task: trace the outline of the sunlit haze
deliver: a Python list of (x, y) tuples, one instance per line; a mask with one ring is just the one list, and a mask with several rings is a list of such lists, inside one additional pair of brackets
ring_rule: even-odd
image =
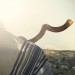
[(12, 33), (16, 36), (23, 36), (28, 39), (30, 39), (38, 34), (43, 24), (47, 23), (51, 25), (52, 26), (59, 26), (65, 23), (67, 19), (72, 19), (74, 22), (69, 28), (64, 31), (59, 33), (55, 33), (47, 31), (43, 37), (43, 38), (39, 40), (36, 44), (43, 48), (57, 49), (62, 50), (75, 50), (75, 34), (74, 36), (75, 32), (75, 0), (0, 0), (0, 21), (4, 26), (6, 29), (7, 30)]

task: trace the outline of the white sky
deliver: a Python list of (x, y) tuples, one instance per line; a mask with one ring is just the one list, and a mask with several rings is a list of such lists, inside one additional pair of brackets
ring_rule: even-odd
[[(28, 39), (29, 39), (35, 36), (39, 32), (42, 25), (42, 24), (47, 23), (53, 26), (58, 26), (63, 24), (67, 21), (66, 20), (70, 18), (71, 19), (74, 21), (75, 21), (75, 0), (0, 0), (0, 20), (4, 25), (6, 29), (12, 33), (17, 36), (23, 36), (27, 38)], [(75, 50), (75, 40), (74, 36), (75, 38), (74, 32), (75, 34), (75, 23), (73, 23), (73, 25), (66, 30), (60, 33), (55, 33), (49, 32), (47, 31), (43, 38), (39, 40), (36, 44), (43, 48), (58, 49), (68, 49)]]

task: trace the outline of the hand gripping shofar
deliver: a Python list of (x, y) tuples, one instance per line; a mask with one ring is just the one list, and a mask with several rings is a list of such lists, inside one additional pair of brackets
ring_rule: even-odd
[[(69, 26), (73, 24), (73, 21), (70, 19), (68, 19), (64, 25), (57, 27), (50, 26), (49, 24), (44, 24), (41, 29), (39, 33), (33, 38), (28, 40), (29, 41), (33, 42), (34, 43), (38, 41), (38, 40), (42, 38), (46, 31), (47, 30), (53, 32), (59, 32), (63, 31), (69, 27)], [(26, 39), (24, 37), (20, 36), (19, 37), (20, 39), (24, 41)]]

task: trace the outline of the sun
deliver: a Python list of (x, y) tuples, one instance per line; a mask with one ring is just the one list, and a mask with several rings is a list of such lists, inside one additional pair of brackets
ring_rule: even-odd
[(0, 0), (0, 20), (5, 21), (9, 20), (14, 18), (20, 10), (20, 4), (21, 6), (20, 0)]
[(2, 27), (2, 23), (3, 25), (6, 29), (10, 31), (11, 29), (12, 31), (13, 24), (12, 26), (12, 22), (14, 22), (14, 20), (18, 17), (16, 16), (20, 13), (22, 6), (21, 0), (0, 0), (0, 23)]

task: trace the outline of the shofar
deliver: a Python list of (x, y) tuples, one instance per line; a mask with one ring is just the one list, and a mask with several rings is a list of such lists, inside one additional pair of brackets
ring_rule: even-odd
[[(17, 40), (15, 36), (8, 32), (4, 29), (2, 27), (2, 30), (0, 26), (0, 75), (9, 75), (13, 67), (18, 55), (20, 51), (20, 49), (18, 49), (18, 45), (22, 46), (20, 45), (24, 44), (20, 42), (22, 41)], [(44, 34), (46, 30), (47, 30), (51, 31), (53, 29), (50, 29), (50, 26), (47, 24), (45, 24), (42, 28), (40, 33), (36, 36), (33, 38), (28, 41), (30, 41), (34, 43), (40, 39), (40, 37), (41, 39)], [(63, 26), (57, 27), (53, 27), (51, 28), (55, 28), (55, 30), (53, 30), (53, 33), (55, 31), (59, 32), (65, 30), (67, 28), (73, 23), (72, 20), (68, 20)], [(16, 40), (17, 41), (14, 40), (15, 38)], [(23, 38), (22, 40), (24, 41)], [(46, 25), (46, 29), (45, 27)]]
[[(57, 27), (50, 26), (49, 24), (44, 24), (41, 29), (39, 33), (34, 37), (33, 38), (28, 40), (29, 41), (33, 42), (34, 43), (41, 39), (44, 35), (46, 31), (47, 30), (53, 32), (59, 32), (63, 31), (73, 24), (73, 21), (70, 19), (68, 19), (64, 25)], [(18, 37), (22, 40), (21, 41), (25, 40), (25, 38), (21, 36)]]

